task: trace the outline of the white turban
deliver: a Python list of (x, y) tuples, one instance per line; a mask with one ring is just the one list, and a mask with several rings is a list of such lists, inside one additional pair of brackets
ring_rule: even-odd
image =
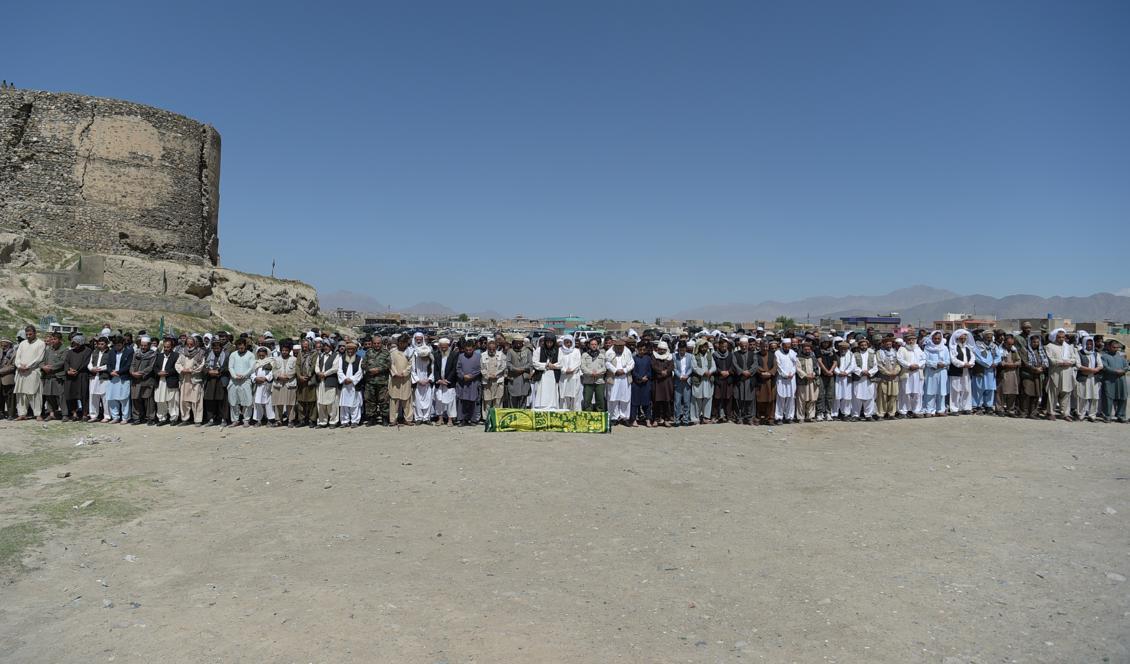
[(949, 348), (951, 355), (956, 354), (957, 344), (958, 339), (965, 338), (965, 343), (967, 346), (973, 342), (972, 335), (968, 329), (961, 329), (952, 333), (949, 342)]

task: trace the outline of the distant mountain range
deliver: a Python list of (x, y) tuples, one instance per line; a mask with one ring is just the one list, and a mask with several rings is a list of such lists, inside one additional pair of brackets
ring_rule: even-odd
[(770, 300), (755, 304), (727, 304), (707, 305), (675, 313), (670, 317), (676, 319), (698, 319), (712, 321), (741, 321), (770, 320), (780, 316), (789, 316), (800, 322), (809, 319), (814, 323), (834, 312), (846, 311), (855, 312), (866, 312), (870, 315), (902, 310), (927, 303), (956, 298), (959, 294), (946, 290), (919, 285), (893, 291), (884, 295), (861, 295), (837, 297), (821, 296), (788, 302)]
[[(755, 304), (735, 303), (706, 305), (677, 312), (669, 317), (678, 320), (694, 320), (743, 322), (774, 319), (779, 316), (788, 316), (800, 322), (860, 315), (879, 315), (897, 311), (905, 323), (927, 326), (949, 313), (967, 313), (1004, 319), (1025, 318), (1042, 319), (1049, 313), (1077, 321), (1107, 320), (1130, 321), (1130, 292), (1120, 291), (1127, 294), (1099, 293), (1085, 297), (1044, 297), (1021, 294), (998, 298), (982, 295), (966, 295), (922, 285), (916, 285), (881, 295), (821, 296), (786, 302), (770, 300)], [(451, 316), (460, 312), (438, 302), (420, 302), (408, 307), (390, 307), (365, 294), (340, 290), (319, 296), (322, 311), (329, 312), (338, 307), (371, 313), (390, 311), (405, 314)], [(474, 317), (499, 320), (505, 317), (496, 310), (464, 313)]]
[(1045, 297), (1021, 294), (998, 298), (982, 295), (963, 296), (946, 290), (919, 285), (875, 296), (816, 297), (792, 302), (767, 301), (757, 304), (731, 304), (709, 305), (675, 313), (672, 318), (735, 322), (773, 319), (783, 315), (802, 321), (818, 322), (820, 318), (835, 318), (858, 315), (879, 315), (897, 311), (904, 322), (916, 325), (928, 325), (950, 313), (967, 313), (1004, 319), (1027, 318), (1040, 319), (1050, 313), (1057, 317), (1069, 318), (1075, 321), (1110, 320), (1122, 321), (1130, 320), (1130, 297), (1104, 292), (1085, 297)]
[[(1049, 313), (1058, 318), (1068, 318), (1075, 322), (1102, 320), (1130, 321), (1130, 297), (1103, 292), (1084, 297), (1053, 297), (1047, 298), (1033, 295), (1021, 294), (998, 298), (982, 295), (961, 296), (900, 309), (902, 321), (912, 324), (928, 325), (950, 312), (962, 312), (1002, 319), (1042, 319)], [(833, 317), (847, 314), (837, 313)]]

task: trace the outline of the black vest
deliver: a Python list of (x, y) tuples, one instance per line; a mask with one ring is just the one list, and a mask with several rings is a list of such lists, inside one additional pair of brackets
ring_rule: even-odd
[(166, 387), (170, 389), (179, 389), (180, 379), (175, 366), (179, 358), (179, 354), (174, 351), (166, 358), (163, 353), (158, 356), (158, 364), (157, 372), (164, 371), (168, 374), (164, 378)]
[[(961, 362), (968, 362), (973, 355), (967, 346), (955, 346), (955, 352), (951, 358), (951, 360), (955, 359)], [(955, 367), (951, 362), (947, 369), (948, 376), (962, 376), (964, 368)]]
[(336, 372), (328, 371), (333, 365), (336, 353), (324, 353), (320, 354), (315, 364), (315, 379), (318, 372), (328, 372), (323, 381), (324, 386), (328, 388), (336, 388), (339, 384)]

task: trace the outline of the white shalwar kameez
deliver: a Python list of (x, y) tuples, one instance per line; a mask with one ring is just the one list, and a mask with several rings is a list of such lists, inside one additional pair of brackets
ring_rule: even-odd
[[(966, 328), (953, 333), (949, 342), (950, 359), (952, 366), (960, 370), (960, 375), (948, 376), (949, 409), (950, 413), (967, 412), (972, 410), (972, 391), (970, 369), (974, 363), (974, 358), (971, 346), (973, 342), (971, 333)], [(966, 339), (964, 344), (957, 343), (960, 338)]]
[(414, 387), (413, 401), (414, 411), (414, 421), (418, 423), (430, 422), (433, 411), (432, 361), (436, 361), (429, 346), (424, 343), (422, 334), (417, 333), (414, 337), (411, 352), (412, 365), (411, 370), (411, 381)]
[(797, 358), (795, 351), (790, 349), (786, 351), (782, 348), (775, 351), (775, 358), (777, 367), (776, 384), (776, 390), (775, 419), (789, 421), (796, 419), (795, 405)]
[(531, 366), (534, 370), (542, 373), (534, 387), (536, 391), (534, 395), (533, 410), (558, 409), (560, 402), (555, 372), (560, 365), (559, 363), (549, 363), (543, 359), (544, 346), (539, 345), (532, 354)]
[(110, 422), (110, 411), (105, 399), (105, 395), (109, 380), (101, 378), (101, 372), (107, 371), (108, 351), (104, 352), (96, 350), (91, 353), (91, 359), (87, 366), (90, 374), (88, 401), (89, 405), (88, 412), (90, 421), (96, 421), (101, 407), (104, 413), (104, 422)]
[[(898, 409), (900, 414), (905, 416), (909, 413), (922, 414), (922, 396), (924, 385), (923, 369), (925, 364), (925, 352), (916, 344), (907, 344), (898, 350), (897, 357), (899, 363), (903, 370), (900, 376), (900, 388)], [(919, 368), (912, 370), (912, 365)]]
[[(871, 378), (877, 374), (879, 369), (877, 355), (871, 348), (858, 353), (859, 359), (854, 370), (857, 379), (854, 384), (853, 393), (854, 400), (853, 405), (855, 416), (868, 418), (875, 414), (875, 407), (876, 387)], [(853, 353), (853, 362), (855, 361)]]
[[(355, 356), (352, 362), (347, 357), (343, 358), (337, 375), (340, 388), (339, 398), (340, 420), (341, 425), (356, 425), (360, 424), (362, 409), (362, 392), (358, 386), (364, 375), (359, 357)], [(347, 384), (346, 379), (352, 381)]]
[[(253, 410), (253, 421), (260, 422), (265, 417), (272, 422), (276, 419), (272, 402), (273, 364), (269, 357), (264, 360), (257, 361), (254, 373), (251, 375), (254, 387)], [(259, 382), (260, 378), (264, 382)]]
[(837, 365), (834, 372), (835, 394), (837, 408), (841, 416), (850, 417), (853, 411), (853, 390), (852, 377), (857, 369), (853, 353), (847, 352), (836, 356)]
[(560, 400), (559, 407), (564, 410), (571, 411), (580, 411), (583, 387), (581, 379), (581, 352), (576, 348), (572, 337), (563, 337), (558, 357), (561, 370), (561, 379), (557, 386)]
[[(169, 422), (175, 423), (179, 421), (180, 392), (179, 383), (177, 388), (170, 388), (167, 383), (166, 378), (158, 376), (156, 389), (154, 390), (153, 397), (157, 410), (158, 419), (163, 421), (167, 418)], [(157, 371), (164, 370), (170, 358), (162, 352), (157, 354)], [(171, 367), (170, 371), (175, 372), (175, 367)]]
[[(434, 396), (432, 413), (441, 418), (445, 418), (450, 422), (454, 422), (457, 417), (457, 395), (455, 385), (443, 385), (435, 384), (433, 392)], [(440, 370), (438, 374), (442, 377), (447, 376), (447, 366), (457, 361), (457, 355), (453, 356), (445, 349), (440, 349), (433, 357), (433, 362), (439, 363)]]
[[(605, 365), (607, 370), (611, 375), (611, 383), (606, 385), (607, 392), (606, 396), (609, 415), (611, 422), (630, 419), (631, 389), (630, 376), (635, 364), (631, 353), (625, 348), (618, 356), (613, 347), (605, 353)], [(623, 375), (617, 375), (616, 371), (624, 371)]]

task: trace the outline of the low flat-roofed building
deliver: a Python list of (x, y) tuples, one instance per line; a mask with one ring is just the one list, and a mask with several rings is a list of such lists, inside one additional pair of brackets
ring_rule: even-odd
[(561, 334), (568, 330), (577, 328), (586, 324), (588, 320), (583, 317), (570, 315), (572, 316), (551, 316), (542, 318), (542, 323), (544, 327), (555, 331), (556, 333)]
[(934, 321), (934, 329), (939, 329), (945, 332), (953, 332), (960, 329), (995, 329), (999, 321), (995, 318), (980, 317), (967, 317), (969, 318), (940, 320)]
[(1051, 317), (1034, 316), (1030, 317), (1011, 319), (1000, 319), (996, 321), (996, 327), (1010, 332), (1020, 330), (1023, 323), (1027, 322), (1031, 323), (1033, 330), (1047, 332), (1062, 327), (1069, 331), (1074, 331), (1075, 327), (1074, 323), (1071, 319)]
[(399, 325), (402, 321), (402, 316), (398, 313), (383, 313), (379, 314), (366, 314), (364, 318), (364, 324), (372, 326), (389, 325)]
[(839, 318), (840, 326), (845, 330), (854, 330), (870, 328), (878, 332), (894, 332), (901, 326), (901, 318), (897, 315), (891, 315), (877, 316), (848, 316)]

